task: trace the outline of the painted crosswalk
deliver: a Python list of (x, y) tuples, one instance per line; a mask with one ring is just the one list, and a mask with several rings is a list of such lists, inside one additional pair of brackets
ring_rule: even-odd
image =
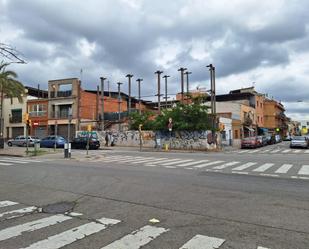
[(238, 150), (227, 152), (227, 153), (246, 154), (309, 154), (309, 148), (307, 149), (298, 149), (292, 148), (294, 149), (278, 148), (270, 148), (265, 149), (259, 148), (261, 149), (249, 149), (251, 150), (246, 149)]
[(303, 165), (298, 163), (293, 164), (289, 163), (260, 162), (248, 161), (216, 160), (196, 158), (174, 158), (160, 157), (134, 156), (114, 155), (95, 160), (103, 165), (112, 163), (113, 165), (118, 163), (127, 166), (135, 166), (139, 167), (143, 166), (148, 167), (162, 167), (170, 169), (180, 169), (201, 170), (219, 172), (226, 172), (236, 174), (249, 174), (265, 176), (280, 177), (297, 178), (309, 180), (309, 169), (307, 169), (307, 165)]
[[(123, 220), (105, 217), (94, 219), (83, 217), (83, 215), (78, 218), (70, 213), (66, 214), (44, 214), (45, 217), (38, 213), (32, 214), (31, 221), (26, 221), (15, 219), (11, 227), (7, 222), (4, 228), (0, 229), (0, 248), (6, 248), (6, 243), (15, 242), (14, 248), (25, 249), (58, 249), (70, 247), (71, 248), (81, 248), (79, 244), (86, 238), (91, 236), (91, 240), (87, 241), (89, 248), (106, 249), (140, 249), (147, 245), (150, 248), (154, 248), (152, 243), (156, 240), (160, 240), (161, 248), (165, 248), (164, 244), (169, 241), (169, 236), (175, 236), (170, 232), (175, 232), (178, 228), (174, 226), (169, 227), (166, 223), (159, 225), (149, 225), (147, 219), (144, 225), (132, 229), (127, 223), (125, 231), (121, 225), (128, 222)], [(189, 229), (190, 237), (177, 241), (178, 245), (172, 248), (187, 249), (219, 249), (230, 239), (225, 239), (224, 236), (216, 236), (199, 233), (193, 234)], [(9, 207), (17, 205), (25, 205), (9, 200), (0, 201), (0, 211)], [(119, 234), (111, 241), (105, 236), (106, 241), (98, 239), (108, 232), (114, 234)], [(257, 249), (271, 249), (261, 246), (256, 246)], [(169, 242), (167, 247), (170, 248), (171, 244)], [(35, 215), (41, 215), (37, 219)], [(70, 227), (67, 226), (70, 220)], [(164, 234), (164, 239), (161, 238)]]
[(5, 166), (22, 165), (27, 164), (40, 163), (45, 162), (50, 160), (44, 159), (39, 159), (41, 160), (31, 158), (27, 158), (11, 157), (2, 157), (1, 155), (0, 160), (0, 166)]

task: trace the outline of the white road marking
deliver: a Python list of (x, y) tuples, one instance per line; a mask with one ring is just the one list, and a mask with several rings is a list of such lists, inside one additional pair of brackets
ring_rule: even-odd
[(91, 222), (74, 228), (47, 238), (47, 239), (39, 241), (23, 249), (58, 249), (70, 244), (76, 241), (84, 238), (88, 236), (96, 233), (101, 231), (105, 229), (109, 226), (116, 224), (120, 222), (119, 220), (103, 218), (98, 220), (98, 222)]
[(293, 153), (300, 153), (302, 151), (300, 150), (293, 150)]
[(255, 150), (257, 149), (253, 150), (247, 153), (250, 154), (256, 153), (261, 151), (261, 149)]
[(250, 151), (248, 150), (241, 150), (243, 151), (239, 151), (238, 154), (240, 154), (245, 153)]
[(275, 171), (275, 173), (285, 174), (286, 173), (294, 166), (291, 164), (283, 164), (280, 168)]
[(167, 166), (174, 165), (179, 163), (193, 161), (192, 159), (185, 160), (181, 159), (169, 159), (167, 163), (163, 163), (161, 164), (160, 162), (160, 166)]
[(161, 158), (159, 159), (155, 159), (150, 162), (149, 163), (149, 164), (153, 164), (160, 163), (163, 161), (165, 162), (169, 159), (167, 158)]
[(303, 152), (305, 153), (309, 153), (309, 149), (308, 149)]
[(22, 159), (15, 157), (1, 157), (1, 159), (10, 161), (14, 160), (12, 161), (20, 161), (29, 163), (34, 162), (44, 162), (40, 160), (28, 159)]
[(279, 177), (279, 175), (273, 174), (267, 174), (261, 173), (260, 176), (274, 177)]
[(10, 216), (9, 219), (18, 217), (23, 215), (23, 214), (35, 212), (33, 211), (37, 210), (37, 207), (33, 206), (29, 206), (31, 207), (22, 208), (22, 209), (13, 210), (2, 213), (0, 213), (0, 218), (7, 215), (12, 215), (14, 216)]
[(300, 170), (299, 169), (298, 175), (309, 175), (309, 165), (303, 165)]
[(258, 246), (257, 249), (271, 249), (269, 248)]
[(199, 161), (195, 161), (182, 164), (177, 165), (178, 167), (182, 167), (191, 166), (196, 164), (205, 163), (203, 162), (207, 162), (210, 160), (197, 160)]
[(250, 173), (248, 172), (244, 172), (232, 171), (233, 174), (248, 175)]
[(0, 209), (2, 207), (6, 207), (16, 205), (20, 203), (9, 201), (0, 201)]
[(225, 164), (214, 167), (213, 169), (224, 169), (228, 167), (232, 166), (239, 163), (240, 162), (234, 161), (233, 162), (225, 163)]
[(270, 149), (265, 150), (261, 151), (261, 153), (266, 153), (270, 151)]
[(6, 159), (8, 160), (2, 159), (0, 159), (0, 162), (17, 163), (18, 164), (27, 164), (30, 162), (20, 161), (15, 160), (11, 159), (11, 160)]
[(166, 168), (173, 168), (174, 169), (178, 167), (173, 166), (163, 166)]
[(148, 157), (150, 158), (136, 159), (138, 160), (131, 162), (134, 163), (140, 163), (151, 162), (156, 159), (152, 157)]
[(283, 153), (287, 153), (291, 151), (291, 149), (287, 149), (283, 151), (281, 152)]
[(291, 178), (296, 179), (300, 179), (309, 180), (309, 177), (295, 176), (291, 176)]
[(170, 230), (168, 229), (147, 225), (139, 229), (108, 245), (100, 249), (138, 249), (147, 244), (157, 237), (166, 232)]
[(245, 164), (244, 164), (232, 169), (233, 170), (239, 171), (242, 170), (246, 169), (258, 163), (254, 162), (249, 162)]
[(215, 249), (220, 247), (225, 241), (226, 240), (218, 238), (199, 235), (197, 235), (195, 236), (181, 247), (180, 249)]
[(276, 149), (270, 152), (271, 153), (276, 153), (282, 150), (280, 149)]
[(0, 162), (0, 165), (7, 166), (14, 165), (11, 163), (6, 163)]
[(30, 222), (15, 226), (4, 229), (0, 231), (0, 241), (19, 236), (23, 233), (26, 232), (30, 232), (53, 225), (63, 222), (67, 220), (72, 219), (72, 217), (60, 214), (59, 215), (55, 215), (50, 217), (44, 218)]
[(202, 164), (201, 164), (193, 167), (196, 168), (203, 168), (209, 166), (211, 166), (217, 164), (225, 162), (223, 161), (215, 161), (211, 162), (208, 163)]
[(252, 171), (256, 172), (263, 172), (270, 168), (275, 164), (272, 163), (266, 163), (257, 168)]

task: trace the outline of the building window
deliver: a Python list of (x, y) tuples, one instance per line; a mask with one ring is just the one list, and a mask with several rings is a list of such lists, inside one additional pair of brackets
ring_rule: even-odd
[(34, 104), (32, 105), (31, 105), (29, 109), (30, 109), (29, 112), (30, 117), (36, 117), (45, 116), (47, 111), (47, 105), (45, 104)]
[(239, 137), (238, 130), (235, 130), (234, 132), (235, 134), (234, 135), (235, 139), (238, 139)]
[(11, 112), (10, 123), (21, 123), (22, 121), (22, 109), (12, 109)]

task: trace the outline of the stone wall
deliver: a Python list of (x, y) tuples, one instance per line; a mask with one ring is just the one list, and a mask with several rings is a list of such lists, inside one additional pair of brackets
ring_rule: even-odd
[[(165, 148), (166, 144), (170, 149), (189, 150), (211, 150), (216, 149), (216, 144), (211, 142), (211, 131), (199, 131), (191, 132), (187, 131), (175, 132), (164, 132), (142, 131), (142, 142), (144, 148)], [(139, 131), (111, 132), (107, 130), (109, 145), (113, 142), (115, 146), (125, 146), (136, 147), (140, 146), (140, 136)], [(101, 144), (104, 145), (105, 143), (106, 132), (98, 132), (99, 139), (101, 140)], [(220, 145), (220, 140), (216, 142)]]

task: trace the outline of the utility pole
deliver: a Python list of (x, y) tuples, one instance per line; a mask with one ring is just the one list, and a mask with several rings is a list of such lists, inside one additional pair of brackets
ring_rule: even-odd
[(101, 81), (101, 106), (102, 104), (101, 111), (101, 129), (103, 132), (104, 128), (104, 81), (107, 79), (103, 77), (100, 77)]
[[(183, 74), (186, 74), (186, 89), (187, 87), (186, 91), (187, 99), (189, 98), (189, 74), (192, 74), (192, 72), (187, 71)], [(187, 102), (188, 104), (188, 101)]]
[(138, 78), (140, 79), (135, 80), (138, 82), (138, 93), (139, 107), (139, 114), (141, 114), (141, 84), (140, 86), (142, 80), (143, 82), (143, 79)]
[(184, 98), (184, 71), (188, 69), (186, 68), (180, 67), (182, 68), (180, 68), (177, 70), (181, 72), (181, 98), (183, 104)]
[(168, 75), (164, 75), (163, 77), (165, 80), (165, 107), (167, 110), (167, 102), (168, 98), (167, 87), (167, 78), (171, 76)]
[(131, 110), (131, 78), (135, 75), (129, 74), (126, 75), (126, 76), (128, 79), (128, 112), (130, 116)]
[(210, 72), (210, 76), (211, 90), (210, 88), (211, 96), (211, 111), (212, 119), (213, 139), (214, 137), (216, 126), (216, 100), (215, 83), (215, 67), (211, 64), (210, 64), (206, 67), (208, 67)]
[(161, 92), (160, 87), (160, 81), (161, 77), (160, 76), (163, 72), (164, 71), (159, 71), (159, 70), (154, 73), (157, 74), (157, 78), (158, 92), (157, 94), (158, 98), (158, 113), (161, 114), (161, 108), (160, 99), (161, 95), (160, 90)]
[(122, 101), (120, 91), (120, 86), (124, 83), (119, 82), (117, 83), (118, 85), (118, 120), (119, 124), (118, 128), (120, 132), (120, 128), (121, 124), (120, 126), (121, 114), (121, 105)]

